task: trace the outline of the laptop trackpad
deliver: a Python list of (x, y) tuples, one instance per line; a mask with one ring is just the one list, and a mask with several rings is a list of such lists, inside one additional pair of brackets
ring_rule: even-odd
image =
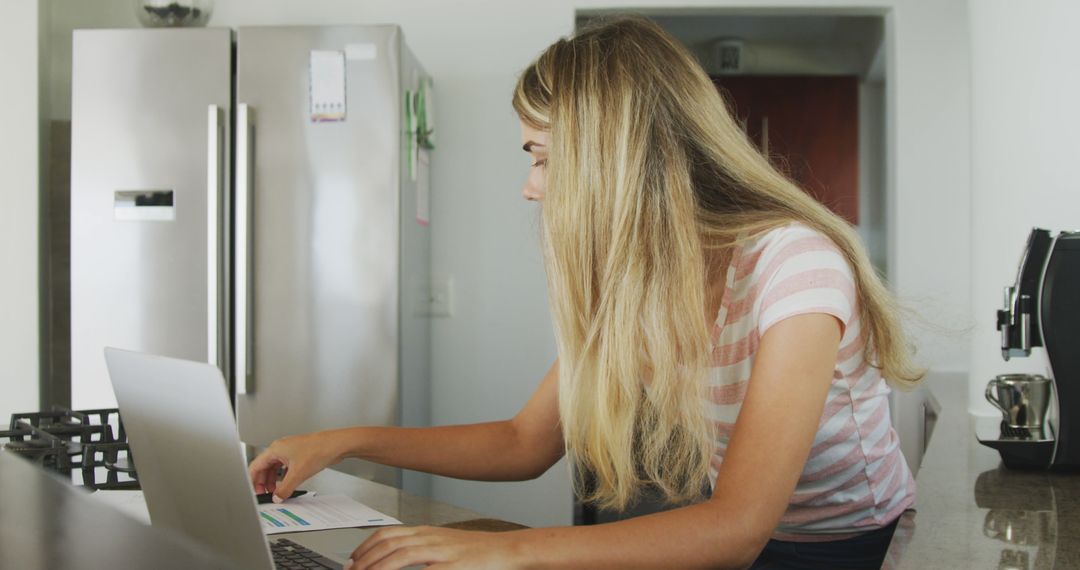
[(359, 545), (371, 535), (377, 529), (364, 529), (348, 528), (296, 533), (285, 533), (269, 536), (268, 539), (281, 538), (286, 538), (327, 557), (337, 562), (344, 564), (355, 549)]
[[(378, 529), (374, 528), (362, 529), (349, 528), (297, 533), (287, 533), (277, 534), (267, 537), (270, 539), (279, 538), (286, 538), (342, 564), (344, 564), (355, 549), (359, 545)], [(412, 566), (404, 570), (422, 569), (424, 566)]]

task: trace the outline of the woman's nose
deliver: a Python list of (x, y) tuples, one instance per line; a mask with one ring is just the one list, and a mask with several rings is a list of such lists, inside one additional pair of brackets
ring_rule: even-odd
[(524, 186), (522, 193), (523, 198), (529, 201), (539, 201), (541, 196), (528, 186)]

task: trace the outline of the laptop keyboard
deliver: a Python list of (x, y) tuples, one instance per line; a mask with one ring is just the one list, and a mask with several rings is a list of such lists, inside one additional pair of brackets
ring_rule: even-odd
[(281, 570), (304, 570), (326, 568), (341, 570), (342, 566), (330, 559), (318, 553), (304, 547), (288, 539), (275, 539), (270, 541), (270, 547), (276, 569)]

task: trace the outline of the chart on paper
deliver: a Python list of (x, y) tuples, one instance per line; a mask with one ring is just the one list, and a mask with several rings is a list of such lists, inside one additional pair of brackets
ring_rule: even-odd
[(399, 521), (343, 495), (321, 495), (299, 497), (280, 504), (267, 504), (259, 505), (259, 514), (263, 529), (266, 534), (358, 527), (381, 526), (401, 524)]

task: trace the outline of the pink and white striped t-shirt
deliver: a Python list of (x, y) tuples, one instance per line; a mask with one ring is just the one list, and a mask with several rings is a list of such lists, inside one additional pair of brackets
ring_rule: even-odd
[(713, 331), (713, 367), (710, 372), (708, 410), (717, 427), (717, 443), (710, 480), (714, 482), (744, 398), (759, 340), (769, 327), (786, 318), (805, 313), (834, 314), (845, 326), (824, 411), (805, 467), (773, 538), (796, 541), (833, 540), (883, 527), (915, 503), (915, 481), (900, 451), (898, 438), (891, 424), (888, 397), (890, 391), (877, 369), (868, 365), (862, 354), (866, 339), (861, 331), (851, 268), (835, 244), (825, 235), (802, 224), (789, 224), (764, 233), (735, 251), (726, 278), (726, 288)]

